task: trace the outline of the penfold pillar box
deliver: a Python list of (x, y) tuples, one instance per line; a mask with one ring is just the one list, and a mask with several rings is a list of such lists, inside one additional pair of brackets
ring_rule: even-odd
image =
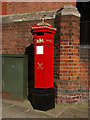
[(45, 22), (44, 21), (44, 17), (42, 17), (42, 22), (37, 24), (38, 25), (32, 26), (32, 32), (34, 35), (34, 63), (35, 61), (34, 66), (35, 64), (34, 69), (34, 88), (32, 98), (32, 102), (33, 106), (35, 109), (44, 110), (48, 110), (54, 108), (55, 108), (55, 92), (54, 88), (53, 73), (53, 51), (54, 35), (55, 31), (56, 33), (56, 28), (51, 26), (51, 25)]

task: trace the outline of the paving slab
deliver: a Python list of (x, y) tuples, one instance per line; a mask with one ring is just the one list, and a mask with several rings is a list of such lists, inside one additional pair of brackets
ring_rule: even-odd
[(18, 118), (18, 115), (27, 110), (27, 108), (25, 107), (14, 105), (9, 107), (8, 105), (8, 107), (3, 109), (2, 117), (3, 116), (5, 118)]
[(3, 118), (88, 118), (88, 103), (82, 102), (84, 103), (80, 102), (76, 104), (60, 104), (62, 103), (56, 104), (54, 109), (51, 109), (47, 111), (42, 111), (33, 109), (32, 105), (31, 104), (28, 100), (23, 101), (25, 102), (20, 102), (7, 100), (3, 100), (2, 107), (3, 105), (2, 109), (3, 107), (2, 112)]
[(53, 109), (46, 111), (47, 113), (52, 115), (56, 117), (62, 113), (68, 106), (69, 105), (63, 104), (56, 104), (54, 109)]
[(84, 103), (85, 104), (79, 104), (69, 105), (67, 108), (67, 110), (66, 108), (64, 112), (61, 112), (63, 113), (59, 115), (58, 118), (88, 118), (88, 104)]
[(88, 114), (86, 113), (87, 114), (83, 113), (85, 114), (81, 113), (78, 109), (78, 111), (74, 109), (68, 108), (63, 112), (63, 113), (58, 116), (58, 118), (88, 118)]
[(8, 103), (4, 102), (6, 103), (2, 103), (2, 109), (4, 109), (8, 107), (13, 105), (13, 103)]
[(46, 113), (41, 111), (42, 112), (39, 111), (31, 110), (26, 112), (25, 112), (19, 115), (18, 118), (54, 118), (54, 116), (47, 114)]

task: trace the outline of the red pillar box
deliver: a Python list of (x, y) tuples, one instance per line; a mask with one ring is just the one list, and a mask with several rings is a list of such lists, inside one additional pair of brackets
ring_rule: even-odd
[(53, 27), (49, 24), (44, 22), (44, 17), (42, 17), (42, 22), (32, 27), (32, 31), (34, 35), (34, 46), (35, 62), (35, 70), (34, 68), (35, 74), (34, 84), (33, 101), (33, 105), (35, 109), (47, 110), (48, 109), (55, 107), (55, 93), (53, 87), (54, 87), (53, 80), (53, 48), (54, 34), (56, 30), (57, 29)]

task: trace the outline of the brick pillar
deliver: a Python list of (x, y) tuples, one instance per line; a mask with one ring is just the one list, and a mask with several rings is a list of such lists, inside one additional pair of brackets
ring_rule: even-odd
[(80, 70), (79, 65), (79, 56), (80, 38), (80, 16), (79, 12), (78, 12), (76, 7), (72, 5), (65, 5), (57, 12), (55, 20), (55, 27), (57, 28), (57, 32), (55, 36), (55, 52), (54, 69), (54, 73), (55, 85), (57, 89), (57, 101), (60, 102), (72, 102), (76, 100), (80, 97), (79, 93), (80, 91), (80, 87), (79, 74)]

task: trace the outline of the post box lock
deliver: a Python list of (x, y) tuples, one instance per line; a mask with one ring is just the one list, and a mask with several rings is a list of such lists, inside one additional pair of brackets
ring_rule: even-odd
[(49, 47), (49, 44), (47, 44), (47, 47)]

